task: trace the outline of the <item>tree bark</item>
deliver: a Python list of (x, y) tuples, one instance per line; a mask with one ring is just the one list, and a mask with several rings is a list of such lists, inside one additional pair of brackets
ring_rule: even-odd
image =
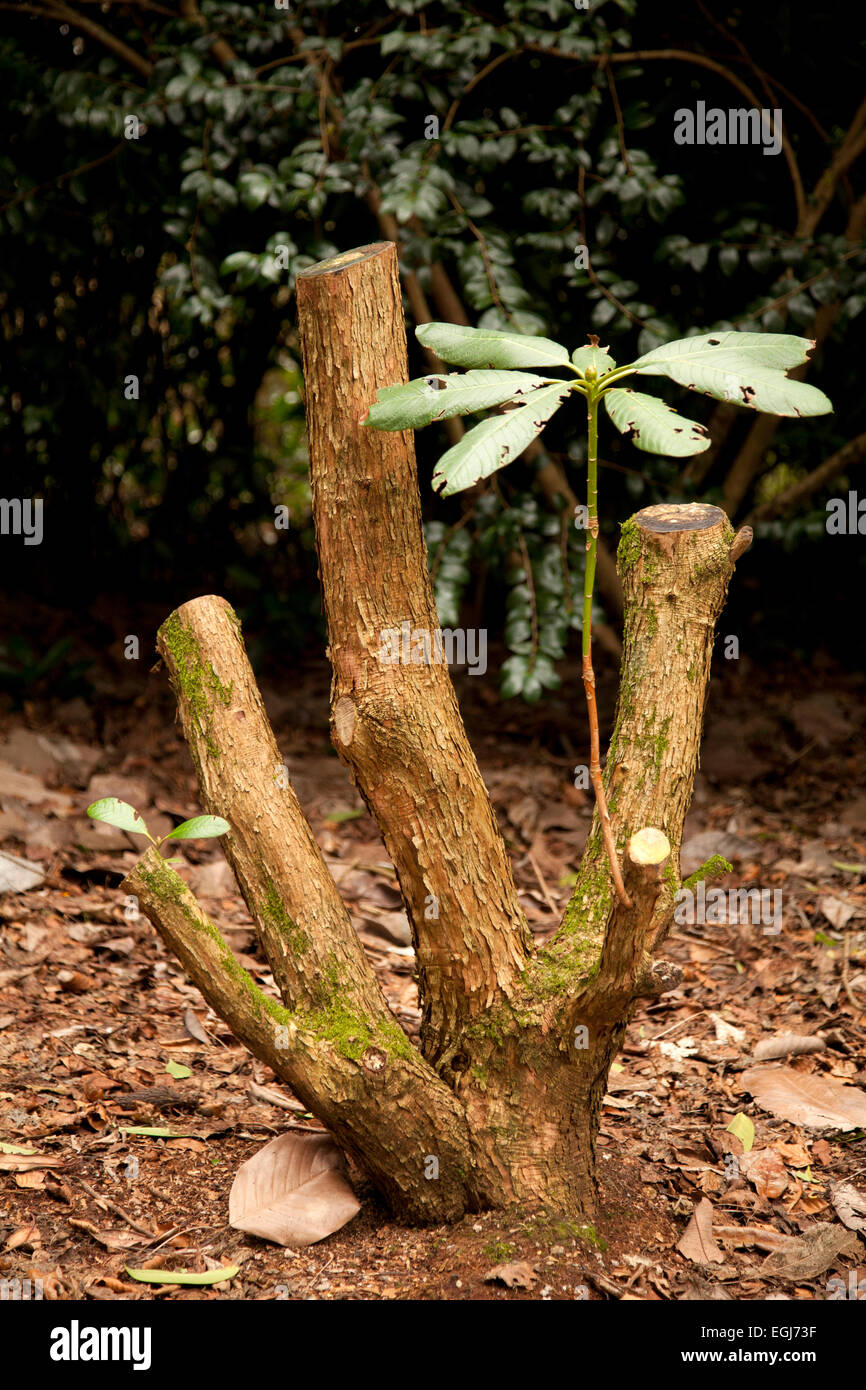
[[(313, 510), (334, 680), (331, 699), (333, 740), (379, 826), (396, 869), (413, 935), (424, 1001), (421, 1050), (440, 1068), (458, 1048), (462, 1023), (482, 1015), (500, 993), (513, 991), (532, 946), (503, 842), (460, 716), (446, 663), (423, 657), (425, 643), (432, 652), (439, 626), (428, 572), (412, 434), (366, 430), (362, 423), (380, 385), (406, 382), (406, 350), (395, 246), (386, 241), (314, 266), (297, 277), (297, 296), (309, 426)], [(388, 633), (400, 634), (401, 662), (382, 659)]]
[(398, 874), (415, 944), (424, 1024), (419, 1055), (388, 1009), (287, 780), (229, 607), (218, 598), (195, 599), (169, 618), (158, 638), (176, 690), (206, 809), (230, 820), (226, 848), (284, 1000), (281, 1005), (256, 988), (180, 879), (150, 850), (125, 883), (214, 1008), (328, 1126), (405, 1220), (442, 1221), (482, 1208), (536, 1202), (581, 1222), (596, 1220), (595, 1145), (609, 1069), (637, 1000), (674, 987), (678, 968), (654, 957), (672, 918), (683, 820), (691, 797), (716, 624), (735, 561), (751, 541), (748, 529), (736, 536), (720, 508), (697, 505), (646, 508), (624, 526), (617, 559), (626, 605), (621, 690), (605, 774), (613, 831), (623, 861), (629, 906), (616, 902), (596, 815), (561, 928), (546, 949), (535, 949), (519, 908), (507, 854), (461, 720), (446, 666), (429, 658), (383, 661), (383, 634), (403, 627), (429, 638), (439, 630), (428, 577), (411, 435), (367, 431), (361, 423), (378, 387), (405, 381), (405, 347), (394, 248), (370, 246), (310, 269), (298, 280), (316, 528), (333, 672), (333, 738), (378, 823)]
[[(286, 1008), (260, 990), (239, 963), (186, 884), (152, 847), (123, 882), (208, 1002), (253, 1054), (265, 1062), (330, 1129), (393, 1207), (408, 1220), (424, 1224), (458, 1219), (468, 1209), (478, 1207), (471, 1140), (461, 1106), (409, 1043), (398, 1024), (356, 1013), (348, 996), (338, 994), (330, 1010), (311, 1011)], [(431, 1177), (430, 1158), (435, 1159), (435, 1181)]]
[[(715, 627), (736, 558), (733, 530), (721, 508), (699, 504), (647, 507), (623, 526), (617, 558), (625, 596), (624, 653), (614, 728), (607, 756), (604, 779), (614, 836), (620, 849), (634, 831), (648, 826), (664, 832), (672, 849), (665, 882), (656, 911), (657, 919), (670, 912), (679, 883), (679, 856), (683, 823), (692, 795), (708, 688)], [(572, 897), (560, 930), (547, 950), (564, 967), (569, 963), (579, 982), (594, 965), (612, 914), (612, 896), (599, 820), (596, 812)], [(578, 1016), (584, 991), (578, 984), (571, 1013)]]

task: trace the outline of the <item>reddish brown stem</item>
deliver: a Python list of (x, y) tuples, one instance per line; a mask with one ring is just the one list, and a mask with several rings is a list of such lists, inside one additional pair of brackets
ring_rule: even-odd
[(583, 679), (587, 705), (590, 734), (590, 765), (589, 772), (598, 808), (603, 839), (609, 862), (613, 881), (618, 899), (625, 906), (631, 908), (633, 904), (625, 889), (620, 866), (603, 784), (600, 760), (599, 724), (595, 693), (595, 680), (590, 650), (583, 656)]

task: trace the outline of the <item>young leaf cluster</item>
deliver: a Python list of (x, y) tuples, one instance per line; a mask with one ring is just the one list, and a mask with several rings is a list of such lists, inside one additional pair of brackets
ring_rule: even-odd
[[(766, 413), (794, 417), (820, 415), (833, 410), (828, 398), (815, 387), (789, 377), (788, 371), (806, 363), (814, 341), (787, 334), (722, 332), (691, 336), (650, 350), (622, 367), (596, 341), (573, 352), (551, 339), (437, 322), (418, 326), (416, 339), (444, 361), (466, 369), (460, 374), (435, 374), (401, 385), (381, 388), (364, 424), (384, 430), (416, 429), (444, 419), (491, 409), (498, 411), (474, 426), (438, 460), (432, 482), (445, 496), (469, 488), (520, 455), (572, 394), (583, 397), (591, 414), (602, 399), (612, 424), (645, 452), (679, 458), (707, 450), (711, 441), (703, 425), (682, 416), (662, 399), (620, 384), (629, 376), (662, 376), (689, 390)], [(563, 378), (538, 374), (553, 367), (572, 374)]]
[(217, 837), (229, 831), (229, 823), (221, 817), (207, 815), (194, 817), (177, 826), (165, 836), (155, 839), (150, 833), (142, 817), (130, 804), (113, 797), (100, 799), (87, 807), (87, 814), (93, 819), (120, 828), (128, 833), (144, 835), (157, 847), (168, 839), (174, 841)]

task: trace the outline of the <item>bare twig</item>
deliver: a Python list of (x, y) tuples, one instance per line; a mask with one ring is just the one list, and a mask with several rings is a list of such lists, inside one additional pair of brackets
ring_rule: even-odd
[(119, 1217), (136, 1232), (145, 1236), (151, 1241), (155, 1238), (155, 1232), (136, 1220), (121, 1206), (98, 1192), (85, 1181), (79, 1180), (80, 1187), (96, 1201), (97, 1205)]
[(849, 441), (820, 465), (777, 496), (754, 509), (747, 520), (751, 523), (771, 518), (780, 514), (805, 499), (831, 478), (853, 466), (862, 462), (866, 455), (866, 431)]

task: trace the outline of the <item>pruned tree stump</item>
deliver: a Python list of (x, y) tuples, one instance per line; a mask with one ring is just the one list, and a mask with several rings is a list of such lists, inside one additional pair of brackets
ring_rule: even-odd
[(226, 849), (283, 999), (267, 998), (238, 963), (185, 884), (150, 850), (124, 883), (197, 985), (233, 1030), (327, 1124), (401, 1216), (411, 1221), (450, 1221), (465, 1212), (532, 1200), (586, 1221), (596, 1213), (595, 1145), (608, 1071), (638, 997), (675, 987), (678, 967), (652, 959), (679, 885), (679, 849), (697, 763), (715, 628), (734, 563), (751, 537), (736, 538), (722, 510), (700, 505), (648, 507), (624, 525), (617, 558), (626, 604), (620, 697), (603, 780), (630, 903), (615, 902), (596, 815), (561, 927), (545, 949), (535, 947), (521, 911), (506, 851), (443, 664), (382, 662), (382, 634), (404, 623), (431, 634), (439, 628), (428, 575), (412, 436), (365, 430), (361, 424), (379, 386), (406, 381), (406, 349), (395, 247), (381, 242), (315, 265), (298, 277), (297, 287), (310, 439), (312, 492), (333, 679), (332, 738), (377, 822), (397, 872), (416, 951), (423, 1017), (420, 1052), (408, 1041), (385, 1001), (288, 780), (229, 606), (214, 596), (186, 603), (164, 623), (158, 644), (171, 674), (205, 809), (230, 821)]

